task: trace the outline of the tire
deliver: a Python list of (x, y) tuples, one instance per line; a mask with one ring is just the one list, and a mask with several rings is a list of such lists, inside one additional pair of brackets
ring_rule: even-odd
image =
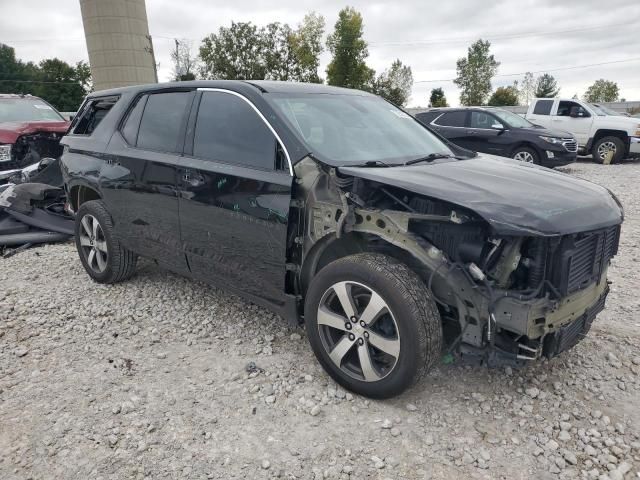
[(624, 143), (620, 138), (613, 136), (599, 138), (592, 147), (592, 156), (595, 162), (602, 164), (604, 163), (606, 154), (609, 151), (614, 150), (614, 154), (611, 163), (616, 163), (620, 161), (624, 158), (626, 148)]
[(75, 244), (82, 263), (89, 276), (96, 282), (108, 284), (123, 281), (131, 277), (135, 272), (137, 260), (137, 255), (123, 247), (114, 234), (112, 219), (105, 207), (103, 202), (98, 200), (84, 202), (79, 208), (75, 221)]
[(511, 155), (513, 159), (527, 163), (540, 164), (540, 159), (537, 151), (529, 147), (522, 146), (515, 148)]
[[(327, 265), (312, 280), (305, 299), (305, 320), (308, 339), (320, 364), (337, 383), (354, 392), (372, 398), (388, 398), (399, 394), (419, 380), (440, 357), (442, 348), (442, 325), (438, 310), (427, 287), (417, 274), (396, 259), (382, 254), (363, 253), (342, 258)], [(347, 321), (346, 312), (355, 306), (354, 315)], [(377, 310), (382, 313), (372, 317), (370, 313)], [(351, 302), (341, 302), (349, 297)]]

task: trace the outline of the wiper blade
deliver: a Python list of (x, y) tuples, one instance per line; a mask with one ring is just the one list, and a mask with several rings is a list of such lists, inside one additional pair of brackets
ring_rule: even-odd
[(370, 161), (367, 161), (361, 164), (351, 165), (348, 166), (359, 167), (390, 167), (391, 165), (379, 160), (374, 160)]
[(405, 165), (411, 165), (422, 162), (429, 162), (433, 161), (437, 159), (452, 158), (457, 158), (452, 155), (444, 153), (431, 153), (429, 155), (410, 160), (405, 163)]

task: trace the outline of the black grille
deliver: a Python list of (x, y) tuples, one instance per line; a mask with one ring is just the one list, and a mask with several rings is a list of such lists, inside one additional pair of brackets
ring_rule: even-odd
[(603, 269), (607, 266), (609, 261), (617, 252), (620, 227), (614, 226), (607, 229), (570, 236), (563, 239), (559, 255), (558, 267), (555, 273), (555, 285), (563, 295), (571, 294), (587, 286), (600, 278)]

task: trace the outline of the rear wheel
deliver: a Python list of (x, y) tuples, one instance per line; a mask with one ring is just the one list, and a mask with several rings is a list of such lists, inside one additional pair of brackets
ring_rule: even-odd
[(379, 254), (366, 253), (346, 257), (333, 262), (321, 270), (311, 282), (305, 303), (305, 322), (309, 341), (320, 363), (336, 382), (357, 393), (374, 398), (386, 398), (399, 394), (419, 379), (440, 356), (442, 341), (442, 329), (439, 313), (425, 284), (414, 272), (394, 258)]
[(539, 157), (537, 152), (533, 149), (529, 147), (517, 147), (512, 154), (512, 158), (519, 161), (526, 163), (530, 163), (537, 164), (539, 163)]
[(611, 161), (612, 164), (620, 161), (623, 159), (625, 152), (625, 147), (624, 143), (619, 137), (609, 136), (598, 139), (593, 146), (592, 151), (593, 160), (600, 164), (604, 163), (608, 155), (613, 154)]
[(75, 242), (82, 264), (91, 278), (100, 283), (114, 283), (128, 279), (134, 274), (137, 260), (137, 256), (122, 246), (114, 234), (112, 220), (102, 201), (98, 200), (84, 202), (79, 208), (75, 221)]

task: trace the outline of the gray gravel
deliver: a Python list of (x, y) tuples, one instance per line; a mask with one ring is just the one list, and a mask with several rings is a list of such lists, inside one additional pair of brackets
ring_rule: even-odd
[(612, 290), (607, 306), (587, 338), (570, 353), (523, 369), (493, 369), (460, 365), (439, 365), (415, 388), (393, 401), (370, 401), (341, 389), (325, 375), (314, 359), (301, 329), (289, 330), (281, 318), (226, 293), (173, 275), (143, 261), (134, 279), (122, 285), (104, 286), (92, 283), (82, 269), (72, 243), (30, 250), (0, 262), (0, 479), (190, 479), (281, 478), (402, 479), (457, 478), (518, 479), (531, 478), (640, 479), (640, 265), (640, 163), (607, 166), (579, 162), (563, 171), (595, 181), (612, 189), (624, 203), (626, 216), (620, 251), (611, 268)]

